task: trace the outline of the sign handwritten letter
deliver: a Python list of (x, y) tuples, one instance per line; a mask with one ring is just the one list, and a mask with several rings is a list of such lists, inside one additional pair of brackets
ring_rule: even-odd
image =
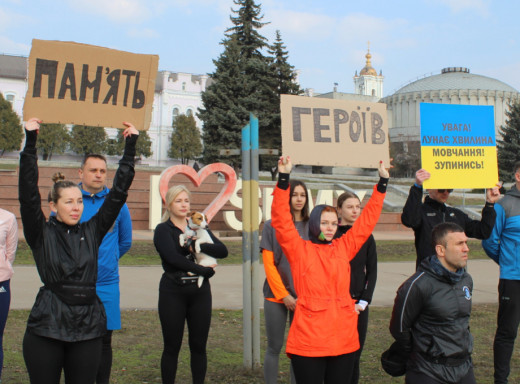
[(296, 164), (377, 168), (381, 160), (389, 165), (389, 151), (386, 104), (366, 102), (353, 100), (343, 100), (287, 95), (281, 95), (282, 139), (283, 154), (291, 156), (292, 163)]
[(132, 122), (139, 130), (147, 130), (150, 124), (158, 62), (158, 56), (137, 54), (100, 47), (71, 42), (47, 41), (34, 39), (29, 59), (28, 88), (24, 105), (24, 120), (37, 116), (46, 123), (72, 124), (124, 128), (122, 121)]

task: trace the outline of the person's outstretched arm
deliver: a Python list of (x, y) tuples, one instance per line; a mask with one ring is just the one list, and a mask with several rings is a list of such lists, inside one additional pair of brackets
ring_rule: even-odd
[(421, 211), (423, 192), (423, 181), (430, 179), (430, 173), (423, 169), (421, 169), (416, 172), (415, 183), (411, 188), (402, 212), (401, 219), (402, 224), (409, 228), (416, 229), (422, 225), (422, 209)]
[(25, 129), (26, 137), (25, 147), (20, 155), (19, 188), (19, 197), (21, 217), (26, 241), (31, 248), (36, 248), (41, 243), (42, 239), (45, 222), (45, 217), (41, 209), (41, 198), (38, 187), (38, 180), (39, 176), (38, 169), (36, 143), (41, 121), (37, 118), (31, 118), (26, 123)]
[(134, 165), (136, 150), (136, 143), (140, 132), (130, 123), (124, 122), (127, 127), (123, 133), (125, 140), (125, 145), (123, 157), (119, 162), (119, 166), (114, 177), (113, 185), (98, 212), (91, 220), (95, 220), (97, 227), (98, 239), (100, 243), (107, 232), (113, 224), (117, 217), (128, 196), (128, 191), (135, 175)]
[(464, 213), (465, 226), (464, 229), (467, 236), (479, 239), (488, 239), (492, 233), (497, 217), (494, 207), (495, 204), (501, 197), (499, 189), (502, 186), (498, 183), (496, 187), (486, 190), (486, 202), (482, 210), (481, 220), (472, 220)]
[(372, 233), (379, 219), (382, 210), (389, 178), (389, 171), (384, 167), (384, 163), (381, 161), (378, 169), (380, 177), (378, 184), (374, 188), (371, 198), (365, 206), (359, 218), (354, 223), (351, 229), (344, 235), (336, 240), (335, 241), (342, 243), (348, 251), (346, 255), (350, 260), (353, 259)]
[(275, 231), (277, 240), (290, 263), (294, 263), (303, 253), (300, 248), (306, 242), (300, 236), (293, 221), (288, 202), (290, 200), (289, 175), (292, 168), (292, 164), (289, 157), (281, 156), (278, 162), (279, 179), (276, 187), (273, 193), (273, 201), (271, 209), (271, 224)]

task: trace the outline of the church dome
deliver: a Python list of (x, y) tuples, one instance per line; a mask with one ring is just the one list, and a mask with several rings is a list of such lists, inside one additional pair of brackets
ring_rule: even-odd
[(365, 56), (366, 58), (366, 64), (364, 68), (360, 71), (360, 76), (366, 75), (371, 76), (377, 76), (377, 72), (371, 65), (371, 57), (372, 57), (369, 50)]
[(470, 74), (469, 68), (457, 67), (450, 67), (442, 69), (441, 74), (429, 76), (410, 83), (396, 91), (393, 95), (403, 94), (413, 92), (448, 90), (478, 90), (485, 91), (489, 90), (518, 93), (517, 90), (505, 83), (496, 79), (480, 75)]

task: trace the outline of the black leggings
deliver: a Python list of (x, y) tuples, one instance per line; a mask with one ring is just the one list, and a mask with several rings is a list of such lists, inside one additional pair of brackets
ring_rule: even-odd
[(190, 362), (193, 384), (202, 384), (205, 378), (207, 366), (206, 346), (210, 327), (212, 308), (212, 299), (210, 285), (206, 278), (200, 288), (195, 284), (180, 286), (168, 284), (168, 290), (160, 290), (158, 310), (163, 334), (164, 346), (161, 362), (162, 383), (170, 384), (175, 382), (179, 352), (181, 347), (184, 331), (185, 320), (187, 322), (189, 335), (188, 339), (191, 357)]
[(349, 379), (352, 375), (356, 356), (356, 352), (337, 356), (315, 357), (310, 357), (295, 355), (291, 355), (291, 362), (294, 372), (297, 384), (335, 384), (350, 383)]
[(65, 377), (66, 384), (94, 384), (97, 371), (100, 362), (102, 341), (101, 337), (89, 340), (76, 342), (67, 342), (45, 337), (38, 336), (26, 331), (23, 342), (23, 354), (25, 362), (29, 375), (31, 384), (59, 384), (62, 370), (63, 369)]
[(112, 347), (111, 344), (113, 330), (107, 330), (107, 332), (103, 335), (102, 340), (102, 349), (101, 362), (97, 373), (96, 380), (96, 384), (109, 384), (110, 377), (113, 357)]

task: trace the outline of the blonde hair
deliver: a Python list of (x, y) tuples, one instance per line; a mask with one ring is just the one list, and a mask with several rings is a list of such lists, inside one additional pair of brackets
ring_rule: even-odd
[(177, 185), (169, 188), (166, 194), (165, 199), (165, 210), (162, 216), (161, 221), (161, 222), (165, 222), (170, 219), (170, 213), (169, 208), (171, 204), (180, 193), (185, 192), (188, 194), (188, 197), (191, 197), (191, 194), (187, 187), (183, 185)]

